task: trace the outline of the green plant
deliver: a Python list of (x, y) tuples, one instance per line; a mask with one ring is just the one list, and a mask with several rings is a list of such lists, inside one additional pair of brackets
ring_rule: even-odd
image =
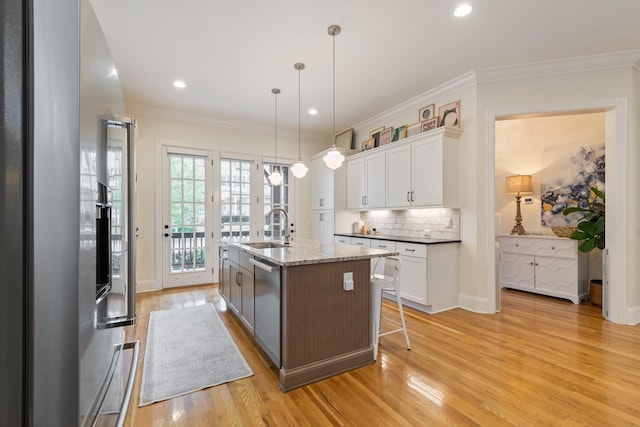
[(592, 200), (587, 200), (587, 207), (572, 207), (566, 208), (563, 212), (564, 216), (576, 212), (584, 213), (584, 215), (579, 221), (577, 225), (577, 230), (571, 233), (569, 238), (581, 241), (579, 245), (579, 250), (583, 252), (589, 252), (595, 248), (604, 249), (605, 245), (605, 193), (595, 187), (591, 187), (590, 191), (594, 194)]

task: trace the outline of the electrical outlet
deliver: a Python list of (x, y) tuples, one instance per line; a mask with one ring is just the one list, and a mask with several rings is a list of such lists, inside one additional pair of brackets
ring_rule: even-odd
[(450, 218), (446, 218), (445, 223), (445, 228), (452, 228), (452, 219)]
[(525, 197), (524, 200), (525, 204), (532, 204), (533, 202), (533, 198), (531, 197)]
[(426, 229), (424, 230), (423, 231), (423, 237), (426, 238), (430, 238), (431, 236), (431, 230)]
[(346, 291), (350, 291), (354, 290), (353, 272), (346, 272), (344, 273), (343, 282), (343, 290)]

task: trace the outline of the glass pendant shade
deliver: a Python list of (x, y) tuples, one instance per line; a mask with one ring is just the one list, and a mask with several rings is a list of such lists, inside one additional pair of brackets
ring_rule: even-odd
[(326, 166), (332, 169), (338, 169), (342, 164), (346, 157), (343, 155), (333, 146), (331, 150), (323, 157), (324, 163), (325, 161)]
[(269, 181), (272, 185), (277, 186), (281, 184), (283, 180), (282, 174), (281, 174), (279, 169), (278, 168), (274, 168), (272, 172), (268, 177)]
[(291, 168), (292, 174), (293, 172), (294, 177), (298, 178), (302, 178), (303, 177), (307, 174), (308, 170), (308, 169), (302, 161), (300, 158)]

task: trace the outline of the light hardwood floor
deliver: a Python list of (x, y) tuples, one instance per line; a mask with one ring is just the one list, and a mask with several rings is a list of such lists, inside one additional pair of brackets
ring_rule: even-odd
[[(377, 363), (285, 393), (278, 390), (276, 370), (269, 366), (231, 313), (227, 312), (214, 284), (138, 295), (138, 324), (127, 329), (127, 338), (141, 340), (139, 370), (127, 422), (131, 426), (493, 426), (640, 426), (640, 326), (617, 325), (603, 320), (599, 309), (586, 303), (575, 305), (567, 301), (503, 289), (502, 311), (495, 315), (478, 314), (459, 309), (431, 315), (405, 308), (412, 350), (405, 350), (402, 333), (381, 338)], [(213, 302), (255, 375), (251, 377), (144, 407), (137, 407), (149, 311), (203, 304)], [(387, 315), (395, 314), (392, 304), (385, 303), (384, 310)]]

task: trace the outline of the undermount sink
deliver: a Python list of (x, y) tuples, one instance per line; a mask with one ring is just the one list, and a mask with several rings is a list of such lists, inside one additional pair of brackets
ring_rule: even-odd
[(262, 242), (254, 242), (244, 243), (244, 245), (251, 247), (255, 249), (263, 249), (284, 248), (289, 246), (282, 243), (268, 241), (264, 241)]

